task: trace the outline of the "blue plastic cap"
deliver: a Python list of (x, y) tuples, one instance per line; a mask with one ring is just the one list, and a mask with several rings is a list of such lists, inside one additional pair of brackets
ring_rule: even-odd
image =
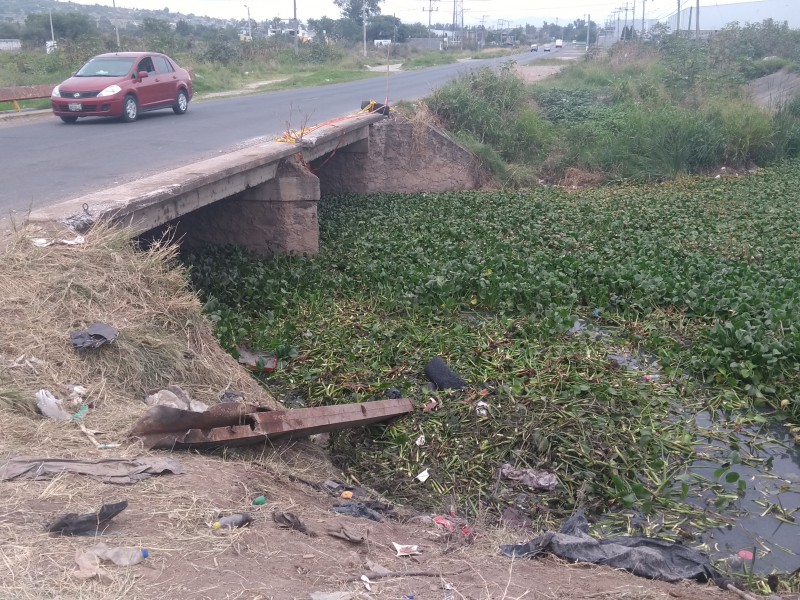
[(149, 553), (148, 550), (144, 549), (141, 550), (141, 552), (144, 559), (145, 557), (145, 559), (149, 557)]

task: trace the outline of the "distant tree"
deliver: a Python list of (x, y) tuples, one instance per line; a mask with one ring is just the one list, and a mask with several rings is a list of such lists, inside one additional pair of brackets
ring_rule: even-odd
[(178, 49), (177, 37), (169, 22), (160, 19), (148, 18), (144, 18), (142, 25), (142, 36), (146, 46), (147, 50), (172, 54)]
[(367, 37), (369, 40), (382, 39), (388, 39), (403, 43), (407, 38), (407, 31), (401, 20), (393, 16), (383, 15), (377, 15), (368, 20), (367, 29)]
[(334, 4), (340, 9), (344, 18), (354, 22), (359, 25), (363, 25), (362, 16), (365, 12), (368, 21), (373, 17), (380, 14), (380, 0), (334, 0)]
[[(96, 36), (98, 32), (94, 19), (81, 13), (54, 13), (52, 15), (53, 30), (57, 40), (76, 40), (82, 37)], [(36, 43), (43, 43), (51, 38), (50, 19), (49, 14), (34, 13), (27, 16), (21, 35), (22, 39)]]
[(407, 34), (407, 38), (413, 38), (428, 37), (428, 30), (427, 26), (419, 22), (411, 24), (404, 24)]
[(21, 33), (22, 29), (18, 24), (14, 23), (0, 23), (0, 38), (5, 39), (17, 39), (21, 37)]
[(189, 37), (192, 33), (192, 28), (190, 24), (185, 21), (186, 20), (180, 19), (176, 25), (175, 32), (178, 36), (185, 37)]
[(312, 18), (308, 19), (308, 24), (309, 28), (314, 30), (318, 35), (322, 35), (324, 30), (326, 36), (333, 37), (336, 24), (336, 21), (326, 16), (324, 16), (319, 19), (314, 19)]

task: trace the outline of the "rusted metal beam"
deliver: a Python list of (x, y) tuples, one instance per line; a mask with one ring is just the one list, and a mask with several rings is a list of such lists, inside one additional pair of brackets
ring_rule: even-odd
[(410, 398), (402, 398), (362, 403), (355, 403), (302, 409), (271, 411), (258, 411), (247, 405), (217, 405), (205, 413), (197, 413), (161, 406), (152, 407), (134, 427), (130, 435), (141, 440), (147, 448), (183, 449), (249, 445), (282, 438), (289, 439), (366, 425), (386, 420), (409, 413), (414, 409)]

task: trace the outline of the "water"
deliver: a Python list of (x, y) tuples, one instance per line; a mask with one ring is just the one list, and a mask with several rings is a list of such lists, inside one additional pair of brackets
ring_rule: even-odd
[[(746, 414), (747, 424), (739, 423), (737, 416), (704, 411), (682, 416), (694, 424), (696, 460), (689, 465), (691, 490), (683, 502), (708, 511), (728, 525), (710, 528), (699, 536), (700, 542), (707, 544), (711, 560), (721, 560), (736, 554), (741, 550), (752, 551), (756, 558), (752, 566), (755, 573), (766, 574), (771, 572), (790, 573), (800, 568), (800, 449), (785, 426), (767, 416)], [(609, 361), (621, 368), (641, 374), (645, 381), (657, 381), (661, 376), (661, 369), (654, 357), (643, 352), (629, 350), (614, 343), (620, 338), (612, 330), (579, 319), (568, 333), (587, 337), (594, 341), (602, 341), (610, 350)]]
[[(740, 427), (737, 423), (726, 420), (724, 416), (703, 411), (694, 417), (698, 435), (695, 450), (700, 458), (690, 465), (688, 472), (715, 483), (704, 488), (697, 497), (687, 497), (686, 502), (695, 506), (707, 507), (732, 520), (727, 526), (710, 529), (700, 537), (708, 544), (711, 557), (717, 559), (732, 555), (743, 549), (753, 551), (756, 556), (754, 568), (757, 573), (781, 572), (786, 573), (800, 568), (800, 450), (784, 426), (766, 419), (758, 431), (752, 426)], [(743, 492), (737, 494), (739, 483), (726, 481), (726, 475), (731, 472), (736, 473), (745, 483)], [(720, 494), (738, 497), (717, 508), (714, 503), (721, 501)], [(718, 469), (729, 463), (729, 470), (720, 475)], [(744, 462), (733, 464), (737, 458), (734, 449)]]

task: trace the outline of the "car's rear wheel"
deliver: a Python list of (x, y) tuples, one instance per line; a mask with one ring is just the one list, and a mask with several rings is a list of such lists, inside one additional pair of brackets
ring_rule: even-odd
[(123, 107), (123, 111), (121, 119), (125, 122), (132, 122), (136, 120), (138, 116), (138, 103), (134, 95), (127, 95), (124, 100)]
[(60, 116), (61, 120), (65, 123), (70, 124), (76, 123), (78, 119), (78, 117), (64, 116)]
[(182, 89), (178, 91), (176, 100), (176, 104), (172, 107), (175, 114), (185, 114), (188, 108), (188, 102), (189, 104), (188, 96), (185, 90)]

